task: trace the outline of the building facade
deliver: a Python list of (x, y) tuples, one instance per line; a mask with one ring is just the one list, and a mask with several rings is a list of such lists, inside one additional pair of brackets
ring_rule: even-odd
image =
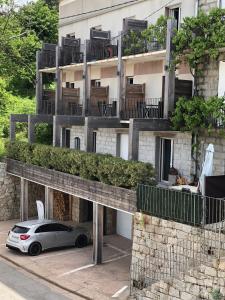
[[(41, 123), (53, 124), (53, 139), (52, 143), (54, 147), (66, 147), (82, 151), (109, 154), (128, 160), (137, 160), (151, 164), (155, 167), (157, 181), (166, 186), (171, 184), (169, 174), (171, 168), (175, 168), (186, 183), (191, 183), (196, 175), (195, 159), (192, 147), (195, 142), (191, 133), (172, 130), (169, 118), (173, 112), (178, 98), (182, 96), (191, 97), (193, 93), (193, 78), (187, 65), (183, 62), (175, 72), (169, 68), (171, 63), (172, 39), (173, 28), (178, 27), (186, 16), (195, 16), (201, 8), (207, 11), (214, 7), (224, 6), (224, 1), (210, 0), (175, 0), (169, 2), (165, 0), (108, 1), (61, 0), (59, 4), (59, 34), (58, 45), (44, 44), (42, 49), (37, 53), (37, 84), (36, 88), (37, 110), (36, 115), (11, 115), (10, 137), (12, 141), (16, 139), (15, 128), (17, 122), (28, 122), (28, 139), (30, 143), (35, 143), (35, 125)], [(94, 248), (102, 247), (103, 226), (105, 234), (117, 233), (131, 240), (133, 235), (133, 216), (136, 210), (134, 192), (99, 185), (98, 192), (90, 193), (90, 184), (71, 177), (70, 186), (48, 181), (48, 177), (57, 175), (37, 168), (33, 174), (30, 168), (11, 161), (8, 165), (8, 172), (21, 178), (21, 198), (22, 208), (21, 215), (24, 220), (28, 218), (26, 191), (30, 182), (44, 186), (43, 199), (45, 203), (47, 217), (68, 218), (78, 222), (94, 221)], [(220, 60), (209, 65), (202, 82), (199, 82), (199, 89), (206, 98), (212, 95), (224, 96), (224, 56), (222, 52)], [(146, 41), (141, 45), (133, 46), (128, 33), (133, 32), (138, 34), (150, 24), (154, 24), (161, 15), (174, 17), (167, 21), (166, 44), (161, 44), (156, 40)], [(202, 150), (212, 141), (215, 146), (215, 156), (214, 173), (219, 175), (225, 173), (225, 143), (223, 137), (213, 136), (201, 136)], [(48, 89), (46, 83), (48, 78), (55, 78), (55, 89)], [(66, 212), (64, 216), (60, 215), (60, 204)], [(95, 261), (101, 263), (101, 254)]]

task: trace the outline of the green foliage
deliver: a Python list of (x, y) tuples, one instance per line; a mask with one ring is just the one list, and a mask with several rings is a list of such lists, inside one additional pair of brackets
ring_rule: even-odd
[(53, 132), (53, 126), (49, 124), (41, 123), (42, 124), (37, 124), (35, 128), (35, 131), (36, 143), (38, 143), (50, 145), (52, 144)]
[(224, 98), (212, 97), (206, 100), (202, 97), (196, 96), (189, 100), (185, 98), (180, 98), (176, 104), (175, 111), (172, 118), (172, 123), (175, 130), (190, 131), (197, 134), (200, 129), (207, 129), (208, 131), (212, 130), (218, 121), (219, 120), (221, 126), (224, 127), (225, 125), (225, 105)]
[(39, 1), (29, 3), (17, 9), (15, 9), (13, 1), (5, 1), (4, 11), (0, 16), (0, 62), (1, 66), (0, 71), (0, 77), (6, 78), (10, 89), (15, 95), (29, 96), (34, 94), (35, 80), (35, 70), (36, 52), (44, 41), (53, 42), (57, 41), (57, 32), (58, 12), (55, 6), (51, 7), (42, 0), (37, 0)]
[(213, 300), (220, 300), (224, 299), (224, 297), (220, 291), (220, 289), (214, 289), (211, 293)]
[(186, 60), (190, 67), (194, 69), (197, 76), (201, 74), (202, 65), (208, 64), (209, 59), (217, 59), (219, 55), (219, 49), (225, 47), (225, 38), (224, 40), (225, 32), (225, 9), (221, 9), (217, 8), (212, 10), (207, 14), (201, 11), (197, 17), (187, 17), (184, 19), (180, 29), (178, 31), (173, 40), (174, 48), (174, 56), (177, 63), (183, 60)]
[(128, 161), (109, 155), (104, 155), (73, 150), (65, 148), (58, 148), (45, 145), (35, 144), (30, 144), (23, 142), (16, 141), (7, 145), (7, 157), (13, 159), (22, 161), (26, 163), (33, 164), (43, 167), (82, 177), (83, 178), (91, 180), (98, 181), (111, 185), (131, 189), (136, 188), (138, 184), (154, 184), (154, 170), (151, 164), (133, 161)]
[(153, 45), (156, 41), (160, 47), (165, 47), (166, 42), (167, 24), (167, 22), (168, 18), (164, 16), (161, 16), (156, 22), (153, 26), (151, 23), (147, 29), (140, 32), (136, 32), (131, 30), (123, 37), (124, 53), (125, 55), (129, 55), (134, 54), (147, 52), (151, 46), (151, 42)]

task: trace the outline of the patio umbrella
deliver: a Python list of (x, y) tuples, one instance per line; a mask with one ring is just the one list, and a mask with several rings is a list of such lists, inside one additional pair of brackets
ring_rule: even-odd
[(212, 176), (213, 172), (213, 164), (214, 148), (213, 144), (209, 144), (206, 150), (205, 159), (202, 167), (202, 171), (201, 175), (199, 179), (199, 182), (198, 186), (200, 191), (202, 195), (205, 195), (205, 176)]
[(38, 218), (39, 220), (43, 220), (44, 218), (44, 206), (42, 201), (38, 200), (36, 202), (38, 214)]

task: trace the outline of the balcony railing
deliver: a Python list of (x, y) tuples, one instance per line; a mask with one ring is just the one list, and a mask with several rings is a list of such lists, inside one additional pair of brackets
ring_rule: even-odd
[(65, 112), (66, 115), (68, 115), (81, 116), (82, 114), (83, 109), (83, 105), (81, 104), (73, 103), (69, 103), (67, 110)]
[(135, 41), (132, 40), (127, 36), (124, 37), (122, 49), (123, 56), (133, 55), (151, 52), (159, 51), (165, 49), (165, 46), (159, 43), (157, 40), (149, 41), (147, 39), (141, 38), (139, 40)]
[(55, 112), (55, 91), (53, 90), (43, 90), (43, 94), (42, 101), (40, 101), (40, 113), (42, 114), (53, 115)]
[(118, 55), (118, 47), (117, 45), (113, 45), (108, 41), (91, 40), (88, 44), (87, 57), (87, 61), (94, 61), (107, 59), (111, 58), (119, 56)]
[(108, 103), (100, 101), (96, 104), (91, 104), (91, 102), (88, 106), (88, 115), (93, 116), (111, 117), (115, 117), (117, 113), (117, 102), (114, 98), (113, 100), (111, 99), (110, 103)]
[(44, 43), (42, 49), (40, 53), (39, 68), (39, 69), (50, 68), (52, 68), (56, 66), (56, 45), (54, 44), (52, 44)]
[(122, 101), (120, 117), (124, 120), (128, 120), (131, 118), (142, 118), (147, 119), (158, 118), (163, 118), (163, 103), (161, 98), (148, 98), (144, 100), (135, 98), (136, 99), (126, 99)]

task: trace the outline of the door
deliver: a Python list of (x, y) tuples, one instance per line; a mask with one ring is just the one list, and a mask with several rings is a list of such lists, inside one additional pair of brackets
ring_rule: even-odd
[(132, 239), (132, 225), (133, 221), (132, 219), (132, 215), (121, 211), (117, 211), (117, 234), (118, 234), (128, 239)]
[(161, 138), (161, 157), (160, 161), (161, 167), (161, 180), (164, 181), (168, 181), (169, 175), (169, 171), (173, 164), (173, 141), (170, 139), (163, 138), (162, 140)]
[(73, 232), (69, 227), (62, 224), (56, 223), (54, 224), (52, 224), (52, 229), (55, 231), (56, 235), (56, 239), (57, 247), (63, 247), (73, 245), (75, 245), (75, 236)]
[(220, 60), (219, 71), (219, 77), (218, 92), (218, 96), (221, 97), (225, 96), (225, 62), (221, 61)]
[(126, 160), (128, 160), (128, 134), (121, 134), (120, 137), (120, 157)]
[(35, 232), (35, 237), (37, 241), (41, 243), (43, 251), (45, 249), (47, 249), (57, 247), (56, 234), (52, 227), (52, 224), (46, 224), (38, 227)]

